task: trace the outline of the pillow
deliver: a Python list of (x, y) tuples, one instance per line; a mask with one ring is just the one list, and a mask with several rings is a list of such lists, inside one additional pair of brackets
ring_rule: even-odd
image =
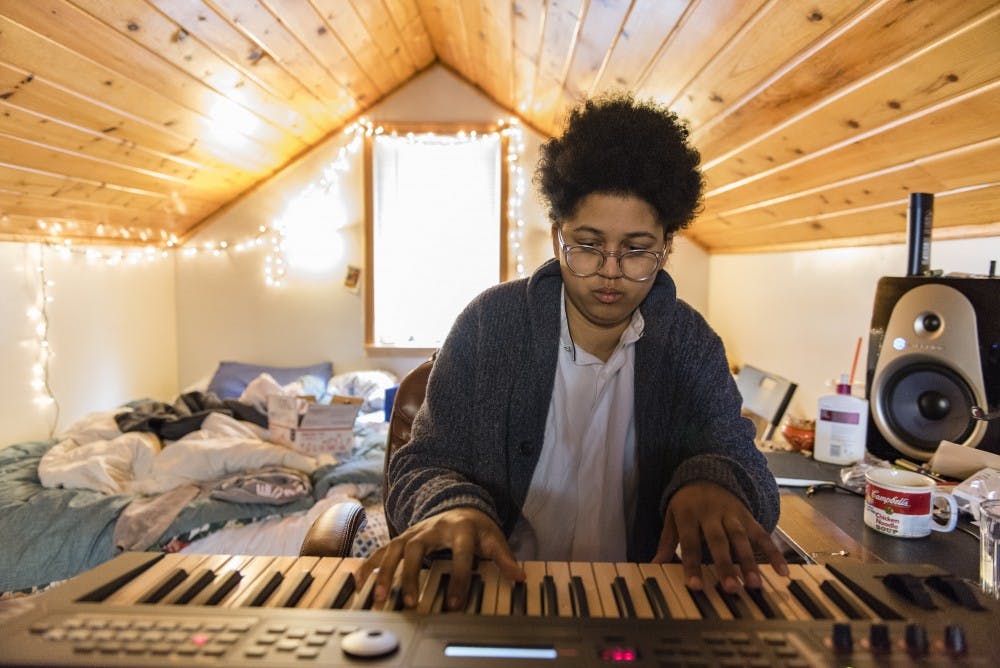
[(397, 378), (391, 372), (376, 370), (350, 372), (332, 377), (327, 387), (328, 393), (342, 396), (361, 397), (364, 401), (360, 410), (364, 413), (382, 410), (384, 406), (385, 390), (397, 384)]
[(239, 398), (249, 383), (263, 373), (269, 374), (281, 385), (287, 385), (305, 376), (316, 376), (325, 384), (329, 382), (332, 375), (332, 362), (324, 362), (302, 367), (279, 367), (225, 361), (220, 363), (208, 386), (208, 391), (216, 394), (220, 399)]

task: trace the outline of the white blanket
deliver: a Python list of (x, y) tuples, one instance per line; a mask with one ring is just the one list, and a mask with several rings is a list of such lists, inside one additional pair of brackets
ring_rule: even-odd
[(156, 435), (132, 431), (107, 440), (99, 438), (86, 442), (86, 435), (63, 440), (46, 453), (39, 464), (39, 476), (43, 486), (91, 489), (109, 494), (122, 493), (158, 494), (186, 484), (207, 482), (237, 473), (251, 471), (272, 466), (281, 466), (309, 473), (317, 469), (317, 460), (286, 447), (262, 440), (262, 430), (252, 424), (240, 421), (221, 413), (213, 413), (204, 420), (201, 429), (163, 447)]

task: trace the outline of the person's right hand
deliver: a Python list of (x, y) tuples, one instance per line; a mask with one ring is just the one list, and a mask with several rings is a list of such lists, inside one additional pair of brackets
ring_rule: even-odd
[(374, 585), (374, 603), (383, 602), (389, 594), (398, 565), (402, 561), (401, 585), (404, 607), (411, 608), (416, 606), (419, 594), (419, 576), (424, 557), (433, 552), (445, 549), (451, 550), (452, 560), (446, 603), (447, 608), (453, 610), (460, 609), (466, 598), (475, 556), (491, 559), (496, 562), (502, 576), (514, 581), (523, 581), (526, 577), (513, 555), (501, 530), (488, 515), (474, 508), (457, 508), (429, 517), (415, 524), (379, 549), (363, 563), (357, 574), (359, 586), (365, 582), (374, 569), (379, 568)]

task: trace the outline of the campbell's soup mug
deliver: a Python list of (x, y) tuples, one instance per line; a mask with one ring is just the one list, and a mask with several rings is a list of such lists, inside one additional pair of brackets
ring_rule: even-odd
[[(936, 491), (936, 482), (930, 478), (914, 472), (883, 468), (873, 468), (866, 473), (866, 484), (864, 514), (864, 524), (875, 530), (890, 536), (905, 538), (915, 538), (927, 536), (933, 531), (951, 531), (956, 527), (958, 516), (957, 505), (952, 495)], [(940, 499), (947, 503), (949, 510), (947, 523), (942, 524), (935, 520), (933, 513), (935, 502)]]

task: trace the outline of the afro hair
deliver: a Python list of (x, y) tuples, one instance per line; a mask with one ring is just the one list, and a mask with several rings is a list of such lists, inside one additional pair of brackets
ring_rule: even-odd
[(550, 219), (557, 224), (574, 214), (582, 199), (593, 193), (633, 195), (647, 202), (654, 210), (667, 238), (690, 223), (700, 206), (704, 181), (699, 168), (700, 154), (688, 144), (688, 129), (675, 113), (652, 100), (639, 102), (629, 93), (613, 93), (586, 101), (572, 110), (564, 134), (543, 144), (534, 180), (548, 206)]

